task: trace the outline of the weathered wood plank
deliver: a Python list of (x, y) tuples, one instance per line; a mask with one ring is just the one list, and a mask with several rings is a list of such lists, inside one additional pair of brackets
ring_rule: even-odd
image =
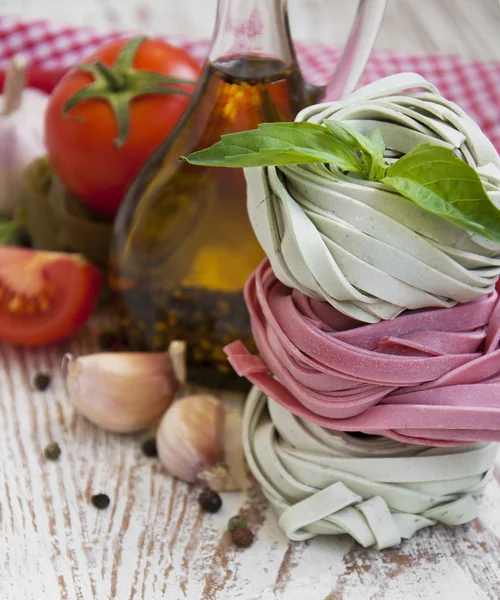
[[(301, 544), (289, 544), (278, 530), (275, 519), (256, 486), (246, 496), (225, 494), (223, 511), (213, 516), (202, 514), (196, 501), (197, 490), (166, 475), (156, 461), (141, 456), (140, 445), (143, 435), (116, 436), (95, 428), (73, 412), (59, 369), (60, 360), (67, 349), (77, 353), (91, 352), (100, 323), (96, 321), (72, 343), (47, 351), (0, 349), (0, 402), (1, 452), (4, 459), (0, 477), (0, 554), (0, 587), (2, 600), (25, 598), (89, 598), (187, 598), (191, 600), (242, 598), (298, 598), (352, 600), (362, 597), (370, 589), (371, 598), (400, 599), (403, 591), (411, 598), (454, 600), (459, 597), (475, 600), (500, 597), (499, 559), (500, 555), (500, 485), (495, 479), (482, 500), (482, 518), (473, 524), (453, 529), (438, 527), (425, 531), (399, 548), (382, 552), (362, 549), (346, 538), (317, 539)], [(255, 545), (245, 551), (233, 548), (225, 532), (226, 521), (243, 506), (257, 535)], [(51, 388), (43, 393), (32, 390), (33, 375), (41, 370), (55, 374)], [(58, 440), (63, 454), (57, 463), (46, 462), (41, 455), (46, 442)], [(89, 504), (90, 495), (103, 491), (111, 497), (111, 507), (102, 513)]]

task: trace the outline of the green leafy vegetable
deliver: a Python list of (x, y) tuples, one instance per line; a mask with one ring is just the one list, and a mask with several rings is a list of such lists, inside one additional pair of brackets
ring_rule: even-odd
[(196, 152), (182, 158), (192, 164), (209, 166), (240, 167), (273, 166), (313, 162), (332, 163), (343, 170), (355, 172), (362, 175), (366, 172), (366, 167), (361, 158), (360, 153), (338, 136), (332, 134), (323, 126), (306, 122), (284, 123), (264, 123), (259, 125), (258, 129), (237, 133), (223, 135), (220, 141), (209, 148)]
[(260, 167), (317, 162), (331, 164), (344, 171), (357, 173), (361, 178), (382, 182), (424, 209), (449, 221), (467, 231), (478, 234), (500, 243), (500, 211), (490, 200), (476, 171), (466, 163), (455, 156), (452, 150), (432, 144), (419, 145), (386, 169), (384, 157), (385, 144), (379, 129), (367, 137), (337, 121), (327, 120), (322, 126), (306, 122), (290, 123), (261, 123), (256, 130), (224, 135), (221, 140), (211, 147), (181, 158), (195, 165), (235, 167)]
[(365, 174), (369, 180), (378, 181), (385, 176), (385, 167), (384, 154), (386, 147), (380, 130), (375, 130), (370, 138), (365, 136), (351, 128), (334, 120), (327, 120), (323, 124), (333, 135), (340, 139), (352, 149), (361, 153), (367, 171)]
[(16, 241), (19, 231), (17, 226), (15, 222), (7, 219), (0, 219), (0, 245), (7, 245), (11, 244)]
[(500, 243), (500, 211), (490, 200), (476, 171), (470, 166), (455, 156), (452, 150), (430, 144), (422, 144), (395, 162), (387, 171), (387, 175), (381, 181), (426, 210), (441, 217), (470, 232), (479, 234)]

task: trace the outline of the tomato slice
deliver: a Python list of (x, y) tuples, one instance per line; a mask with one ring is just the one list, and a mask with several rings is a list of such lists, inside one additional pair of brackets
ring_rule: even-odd
[(53, 343), (69, 337), (86, 321), (94, 308), (98, 298), (102, 280), (101, 272), (81, 256), (54, 252), (36, 251), (28, 249), (0, 246), (0, 340), (16, 345), (33, 346)]

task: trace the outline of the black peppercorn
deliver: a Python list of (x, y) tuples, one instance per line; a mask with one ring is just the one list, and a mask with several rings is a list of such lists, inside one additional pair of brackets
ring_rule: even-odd
[(219, 511), (222, 505), (222, 500), (218, 493), (210, 489), (206, 489), (198, 496), (198, 501), (202, 509), (207, 512), (211, 513), (215, 513)]
[(237, 528), (231, 532), (231, 536), (234, 543), (239, 547), (245, 548), (250, 546), (253, 542), (254, 538), (254, 533), (247, 527), (242, 528)]
[(150, 457), (157, 457), (158, 455), (157, 449), (156, 440), (155, 438), (148, 438), (142, 443), (141, 448), (142, 451), (145, 456)]
[(49, 387), (51, 380), (49, 375), (41, 373), (39, 373), (35, 376), (34, 381), (34, 386), (36, 390), (40, 391), (44, 391)]
[(99, 493), (100, 494), (93, 495), (91, 498), (91, 502), (96, 508), (101, 510), (105, 509), (109, 506), (110, 502), (110, 501), (109, 497), (105, 494)]
[(54, 461), (58, 459), (61, 453), (61, 450), (57, 442), (51, 442), (45, 447), (44, 452), (44, 456), (47, 460), (51, 460)]
[(242, 528), (247, 528), (248, 526), (248, 522), (246, 518), (239, 515), (236, 515), (231, 518), (228, 522), (228, 529), (231, 533), (237, 529)]

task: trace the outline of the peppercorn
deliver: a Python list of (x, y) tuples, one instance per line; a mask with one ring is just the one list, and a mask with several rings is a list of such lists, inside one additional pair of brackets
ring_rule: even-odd
[(41, 391), (45, 391), (49, 386), (51, 382), (50, 376), (46, 374), (40, 373), (39, 373), (35, 376), (34, 381), (34, 386), (36, 390)]
[(234, 543), (239, 547), (245, 548), (250, 546), (253, 542), (254, 538), (254, 534), (247, 526), (242, 528), (237, 528), (231, 532), (231, 536)]
[(53, 461), (58, 460), (59, 457), (61, 453), (61, 450), (57, 442), (51, 442), (45, 447), (44, 452), (44, 456), (47, 460), (51, 460)]
[(155, 438), (148, 438), (142, 443), (141, 448), (142, 451), (145, 456), (150, 457), (156, 457), (158, 456), (156, 440)]
[(106, 494), (100, 493), (96, 494), (91, 497), (91, 502), (93, 506), (100, 510), (105, 509), (109, 506), (110, 502), (109, 498)]
[(231, 533), (237, 529), (246, 528), (248, 528), (248, 522), (246, 518), (242, 516), (238, 515), (236, 515), (231, 518), (228, 522), (228, 529)]
[(211, 513), (215, 513), (219, 511), (222, 505), (222, 500), (218, 493), (214, 491), (209, 489), (205, 489), (198, 497), (198, 501), (202, 509), (207, 512)]

